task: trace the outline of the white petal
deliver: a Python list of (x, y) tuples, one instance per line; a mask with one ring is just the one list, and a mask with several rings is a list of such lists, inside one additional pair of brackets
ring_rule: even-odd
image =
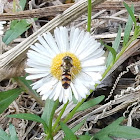
[(64, 89), (63, 87), (64, 92), (63, 90), (63, 103), (66, 104), (68, 100), (67, 93), (67, 89)]
[(55, 87), (52, 94), (49, 96), (49, 99), (53, 99), (54, 95), (55, 97), (56, 91), (56, 85)]
[(78, 81), (78, 77), (75, 81), (75, 87), (80, 97), (81, 95), (82, 98), (86, 98), (86, 95), (89, 91), (79, 79)]
[(56, 28), (54, 31), (54, 35), (56, 40), (56, 44), (57, 43), (59, 48), (61, 52), (66, 52), (69, 47), (68, 40), (68, 30), (64, 27), (58, 27), (60, 28)]
[(51, 57), (50, 54), (47, 49), (42, 46), (41, 44), (37, 43), (35, 43), (35, 46), (31, 45), (31, 49), (35, 50), (37, 52), (44, 57), (46, 57), (46, 59), (51, 60), (52, 59), (52, 55)]
[(105, 57), (101, 57), (93, 60), (90, 60), (92, 59), (82, 62), (81, 66), (82, 64), (82, 67), (95, 66), (96, 66), (100, 65), (105, 64)]
[(6, 21), (0, 21), (0, 24), (6, 24)]
[(42, 69), (42, 67), (38, 69), (36, 68), (27, 68), (24, 70), (28, 73), (34, 74), (37, 73), (46, 73), (50, 72), (50, 69), (48, 68), (43, 67)]
[(31, 86), (33, 86), (32, 89), (35, 89), (33, 90), (40, 88), (43, 84), (43, 82), (44, 78), (43, 78), (39, 80), (38, 81), (33, 83)]
[(106, 67), (104, 66), (92, 66), (90, 67), (91, 66), (82, 68), (82, 71), (86, 72), (89, 71), (105, 71)]
[[(75, 27), (72, 27), (70, 31), (70, 47), (72, 47), (74, 45), (72, 45), (74, 41), (73, 42), (74, 38), (73, 35), (74, 37)], [(77, 29), (78, 29), (78, 28), (77, 27)], [(72, 48), (70, 48), (70, 49), (71, 49)]]
[(72, 28), (70, 34), (70, 52), (75, 53), (83, 39), (85, 31), (84, 33), (84, 31), (80, 31), (78, 28), (74, 29), (76, 28)]
[(2, 26), (0, 26), (0, 30), (4, 29), (4, 27)]
[(44, 37), (46, 41), (50, 47), (56, 54), (60, 53), (60, 51), (57, 45), (56, 44), (56, 43), (53, 37), (50, 32), (47, 32), (47, 34), (43, 34)]
[(60, 95), (60, 94), (62, 91), (62, 85), (61, 81), (59, 81), (56, 87), (55, 91), (55, 95), (53, 99), (55, 100), (53, 101), (56, 101)]
[[(96, 49), (92, 55), (95, 56), (93, 55), (98, 55), (101, 54), (102, 51), (105, 52), (102, 47), (98, 47), (100, 48)], [(102, 55), (100, 55), (100, 56), (101, 56)]]
[(30, 61), (31, 59), (32, 62), (39, 63), (45, 65), (50, 65), (51, 63), (50, 59), (47, 59), (47, 57), (43, 57), (45, 56), (38, 54), (40, 53), (34, 52), (36, 51), (29, 50), (27, 54), (27, 55)]
[(61, 37), (61, 41), (63, 45), (64, 52), (65, 52), (69, 50), (69, 44), (68, 39), (69, 41), (68, 36), (68, 31), (66, 27), (60, 27)]
[(28, 80), (32, 80), (44, 77), (48, 75), (50, 73), (44, 73), (42, 74), (38, 74), (30, 75), (25, 78)]
[(91, 89), (89, 88), (91, 85), (95, 85), (95, 81), (93, 80), (91, 76), (84, 72), (81, 72), (79, 76), (75, 79), (75, 81), (77, 84), (78, 86), (78, 82), (82, 88), (82, 84), (83, 85), (88, 89), (85, 89), (89, 91)]
[(42, 95), (42, 100), (45, 100), (55, 91), (52, 89)]
[(79, 78), (81, 81), (85, 81), (92, 82), (92, 77), (85, 72), (81, 71), (80, 74), (75, 78)]
[(102, 56), (105, 52), (102, 48), (98, 48), (100, 49), (95, 50), (95, 52), (94, 52), (88, 56), (83, 59), (82, 60), (82, 61), (86, 61), (90, 59), (93, 59), (91, 60), (98, 58)]
[[(93, 79), (90, 75), (86, 74), (81, 74), (83, 75), (80, 74), (75, 80), (75, 81), (79, 81), (79, 83), (82, 83), (88, 90), (89, 92), (92, 86), (92, 90), (93, 89), (95, 85), (95, 81)], [(88, 75), (88, 76), (85, 81), (85, 75)], [(88, 91), (87, 94), (89, 93)], [(85, 93), (86, 93), (86, 92), (85, 91)]]
[(80, 53), (87, 49), (85, 47), (89, 42), (90, 35), (89, 32), (86, 32), (83, 38), (83, 39), (80, 44), (76, 52), (74, 53), (78, 56), (80, 54), (82, 54)]
[(78, 100), (78, 93), (75, 88), (73, 83), (71, 82), (70, 86), (71, 86), (73, 93), (76, 99)]
[(73, 100), (72, 99), (72, 94), (71, 87), (68, 88), (69, 96), (69, 101)]
[(31, 84), (31, 86), (34, 86), (31, 88), (36, 89), (37, 89), (41, 87), (49, 81), (51, 81), (52, 77), (50, 73), (49, 75)]
[[(93, 38), (90, 36), (87, 41), (86, 39), (85, 42), (80, 46), (84, 46), (82, 48), (84, 49), (80, 52), (76, 54), (78, 55), (82, 55), (81, 54), (85, 55), (86, 52), (86, 54), (90, 52), (91, 54), (91, 52), (95, 52), (95, 51), (100, 45), (100, 43), (96, 43), (98, 42)], [(80, 48), (79, 49), (80, 51)]]
[(4, 32), (2, 31), (0, 31), (0, 35), (3, 35)]
[(64, 89), (62, 87), (61, 92), (59, 98), (59, 102), (62, 102), (64, 93)]
[(88, 45), (90, 48), (85, 48), (87, 49), (83, 50), (83, 53), (82, 51), (80, 55), (79, 53), (79, 59), (82, 60), (89, 56), (89, 55), (94, 54), (95, 51), (100, 47), (100, 43), (96, 43), (96, 44), (95, 46), (93, 41), (92, 43), (91, 41), (92, 44), (89, 43), (91, 42), (88, 43), (84, 46)]
[(36, 91), (39, 92), (43, 92), (40, 94), (44, 94), (45, 91), (49, 91), (49, 90), (54, 88), (58, 82), (58, 80), (54, 78), (51, 79), (51, 80), (47, 82)]
[(44, 99), (48, 99), (46, 98), (52, 99), (52, 97), (53, 97), (55, 93), (56, 87), (57, 84), (54, 84), (54, 81), (50, 82), (49, 82), (42, 86), (45, 86), (47, 88), (42, 87), (42, 92), (41, 90), (40, 95), (42, 95), (43, 100)]
[[(38, 59), (34, 57), (32, 57), (31, 55), (28, 57), (30, 57), (27, 62), (27, 65), (31, 67), (34, 65), (44, 67), (50, 67), (51, 63), (48, 61), (43, 60), (42, 58), (38, 58)], [(33, 60), (32, 58), (33, 58), (35, 59)], [(33, 64), (33, 65), (32, 66), (32, 64)]]
[(28, 59), (27, 62), (27, 66), (35, 68), (39, 69), (37, 68), (45, 68), (47, 66), (49, 69), (50, 67), (45, 64), (41, 64), (36, 62), (32, 62), (34, 61)]
[(54, 90), (50, 95), (49, 98), (50, 100), (53, 99), (53, 98), (55, 94)]
[(91, 78), (92, 76), (92, 80), (96, 82), (97, 81), (99, 81), (102, 77), (100, 73), (94, 72), (86, 72)]
[(45, 56), (40, 54), (40, 53), (37, 52), (32, 50), (29, 50), (27, 54), (28, 58), (32, 57), (30, 58), (34, 60), (33, 58), (34, 58), (38, 59), (36, 57), (42, 58), (43, 60), (47, 60), (47, 61), (51, 59), (47, 59), (49, 58)]
[(36, 89), (40, 88), (43, 84), (42, 80), (44, 79), (42, 79), (38, 81), (33, 83), (34, 85), (33, 84), (32, 89), (36, 90)]
[(62, 52), (61, 43), (59, 39), (59, 31), (60, 33), (59, 28), (56, 27), (55, 31), (54, 29), (54, 34), (57, 45), (60, 51), (61, 52)]
[(42, 38), (44, 37), (38, 36), (38, 39), (40, 42), (47, 50), (50, 55), (51, 57), (52, 55), (52, 59), (55, 55), (55, 54), (48, 45), (47, 42)]
[(66, 102), (69, 100), (70, 102), (72, 98), (72, 97), (71, 93), (72, 95), (71, 91), (70, 86), (68, 89), (64, 89), (64, 95), (67, 101)]

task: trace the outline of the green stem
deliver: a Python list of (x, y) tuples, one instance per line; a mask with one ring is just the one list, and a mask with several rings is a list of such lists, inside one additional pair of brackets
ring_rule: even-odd
[(56, 126), (59, 124), (61, 117), (63, 114), (69, 102), (68, 102), (65, 104), (64, 105), (59, 115), (56, 120), (54, 126), (53, 124), (52, 130), (55, 130)]
[(91, 0), (88, 0), (88, 20), (87, 27), (87, 31), (90, 32), (91, 26), (91, 19), (92, 7)]
[[(76, 111), (86, 99), (82, 99), (82, 101), (78, 103), (75, 107), (68, 115), (64, 120), (63, 122), (65, 123), (72, 118)], [(62, 127), (60, 125), (55, 129), (54, 134), (58, 132), (57, 131)]]
[(108, 67), (105, 71), (102, 76), (102, 79), (101, 80), (105, 77), (112, 67), (114, 65), (112, 64), (109, 66)]
[(128, 47), (136, 38), (132, 37), (128, 43), (126, 45), (120, 52), (117, 56), (115, 62), (121, 57), (119, 56), (122, 56), (125, 51)]
[(13, 12), (16, 12), (16, 0), (13, 0)]
[(53, 108), (52, 112), (51, 110), (51, 115), (49, 123), (49, 130), (50, 130), (48, 135), (48, 139), (49, 138), (52, 140), (53, 140), (53, 136), (52, 133), (53, 135), (52, 122), (55, 111), (58, 106), (59, 102), (59, 100), (57, 100), (54, 105)]
[(49, 132), (48, 136), (44, 139), (46, 140), (53, 140), (53, 137), (51, 132)]
[(82, 101), (78, 103), (75, 107), (64, 120), (63, 122), (65, 123), (72, 118), (76, 111), (86, 99), (82, 99)]

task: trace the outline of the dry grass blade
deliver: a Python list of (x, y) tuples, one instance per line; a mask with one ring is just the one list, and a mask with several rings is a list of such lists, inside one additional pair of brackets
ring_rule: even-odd
[[(0, 20), (5, 20), (22, 19), (33, 18), (37, 17), (37, 18), (49, 16), (53, 16), (59, 14), (57, 13), (61, 13), (68, 8), (74, 4), (64, 4), (62, 5), (53, 6), (42, 8), (30, 10), (22, 11), (15, 13), (6, 13), (0, 14)], [(125, 9), (125, 8), (122, 2), (116, 1), (106, 1), (106, 2), (99, 5), (92, 10), (97, 10), (106, 9), (110, 10), (113, 9), (111, 10), (117, 9), (115, 10)], [(140, 2), (133, 2), (134, 8), (135, 6), (135, 11), (138, 11), (140, 6)], [(127, 3), (130, 7), (132, 3), (131, 2), (127, 2)]]
[[(114, 10), (118, 10), (125, 9), (123, 4), (122, 1), (116, 1), (118, 0), (114, 1), (108, 1), (104, 2), (104, 4), (99, 5), (95, 8), (98, 9), (105, 9)], [(136, 1), (138, 2), (133, 2), (133, 6), (134, 5), (136, 11), (140, 10), (139, 6), (140, 8), (140, 1)], [(132, 2), (130, 1), (126, 1), (129, 6), (131, 6)]]
[(36, 16), (36, 18), (48, 16), (53, 16), (58, 14), (61, 13), (68, 8), (74, 4), (63, 4), (61, 5), (53, 6), (42, 8), (30, 10), (27, 10), (14, 13), (6, 13), (0, 14), (0, 20), (7, 20), (20, 19), (35, 18)]

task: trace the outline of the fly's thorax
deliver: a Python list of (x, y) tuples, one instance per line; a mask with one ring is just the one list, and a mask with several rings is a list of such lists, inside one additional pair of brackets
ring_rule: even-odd
[(71, 70), (73, 66), (73, 61), (71, 57), (69, 56), (65, 56), (62, 60), (62, 66), (61, 64), (62, 70), (62, 72), (71, 72)]

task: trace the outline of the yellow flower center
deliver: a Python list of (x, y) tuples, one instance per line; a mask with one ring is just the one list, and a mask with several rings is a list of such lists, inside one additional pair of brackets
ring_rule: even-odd
[(79, 75), (79, 73), (81, 70), (81, 64), (79, 60), (74, 54), (69, 52), (64, 52), (66, 53), (61, 53), (55, 56), (52, 61), (51, 70), (51, 74), (56, 78), (59, 80), (61, 80), (63, 70), (62, 69), (62, 59), (66, 56), (68, 56), (72, 58), (72, 62), (73, 68), (72, 66), (71, 73), (72, 78), (73, 80), (78, 73)]

